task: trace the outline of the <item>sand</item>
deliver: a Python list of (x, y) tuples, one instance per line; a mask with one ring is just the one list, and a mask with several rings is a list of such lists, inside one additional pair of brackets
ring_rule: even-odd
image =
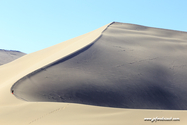
[(26, 54), (24, 53), (19, 51), (9, 50), (0, 49), (0, 65), (2, 65), (12, 61), (19, 58), (20, 57)]
[[(171, 118), (180, 118), (180, 121), (157, 121), (156, 124), (183, 124), (187, 123), (185, 116), (187, 115), (186, 96), (186, 86), (185, 84), (187, 72), (187, 63), (186, 59), (187, 45), (187, 33), (178, 31), (168, 30), (121, 23), (111, 23), (91, 32), (48, 48), (24, 56), (14, 61), (0, 67), (0, 122), (4, 125), (23, 125), (28, 124), (39, 125), (43, 124), (47, 125), (76, 124), (86, 125), (91, 124), (105, 125), (122, 124), (127, 124), (131, 125), (138, 124), (142, 125), (153, 124), (151, 121), (144, 121), (144, 118), (153, 118), (158, 117)], [(14, 90), (14, 94), (11, 94), (11, 90)]]

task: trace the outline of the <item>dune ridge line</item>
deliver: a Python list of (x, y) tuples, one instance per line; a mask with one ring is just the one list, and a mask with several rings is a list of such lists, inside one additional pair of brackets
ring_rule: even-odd
[[(80, 42), (88, 38), (88, 37), (92, 37), (93, 35), (91, 34), (87, 34), (89, 35), (73, 43), (68, 46), (67, 46), (58, 52), (57, 53), (53, 53), (57, 55), (59, 53), (61, 53), (67, 50), (64, 49), (68, 49), (72, 47), (73, 48), (75, 48), (73, 52), (72, 50), (72, 52), (67, 54), (64, 56), (56, 58), (57, 59), (52, 61), (50, 59), (52, 58), (49, 57), (45, 60), (49, 61), (49, 60), (52, 62), (49, 62), (49, 63), (45, 65), (40, 67), (41, 68), (36, 69), (33, 71), (24, 76), (15, 82), (12, 86), (10, 90), (12, 94), (12, 91), (14, 91), (13, 89), (16, 85), (16, 83), (28, 76), (40, 71), (41, 70), (48, 67), (62, 59), (74, 54), (75, 53), (76, 53), (81, 50), (89, 46), (90, 46), (101, 37), (103, 32), (111, 25), (114, 23), (116, 22), (113, 22), (100, 28), (98, 29), (102, 29), (99, 31), (102, 33), (94, 35), (94, 37), (93, 40), (88, 42), (84, 45), (80, 44), (82, 45), (77, 45), (81, 43)], [(19, 97), (14, 94), (18, 99)], [(91, 32), (96, 32), (95, 30)], [(26, 101), (25, 99), (21, 98), (22, 99)], [(97, 28), (96, 30), (98, 30)]]

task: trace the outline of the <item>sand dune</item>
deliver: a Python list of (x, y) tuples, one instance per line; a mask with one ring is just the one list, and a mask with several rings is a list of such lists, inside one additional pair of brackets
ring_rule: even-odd
[(2, 65), (12, 61), (24, 55), (26, 54), (18, 51), (10, 50), (6, 50), (0, 49), (0, 65)]
[[(66, 124), (79, 124), (83, 125), (92, 124), (104, 125), (123, 124), (128, 124), (132, 125), (137, 124), (152, 124), (152, 121), (144, 121), (144, 118), (153, 118), (157, 117), (174, 118), (180, 118), (180, 121), (157, 121), (157, 124), (186, 124), (187, 107), (186, 104), (187, 98), (185, 97), (186, 93), (187, 67), (186, 55), (187, 51), (187, 33), (178, 31), (167, 30), (122, 23), (111, 23), (91, 32), (37, 52), (26, 55), (12, 62), (0, 67), (0, 99), (0, 123), (7, 125), (16, 124), (23, 125), (28, 124), (39, 125), (43, 124), (48, 125), (53, 124), (57, 125)], [(10, 94), (13, 89), (14, 94)], [(162, 109), (171, 109), (169, 110), (160, 110)]]
[[(187, 66), (186, 53), (187, 53), (185, 37), (180, 39), (175, 37), (175, 33), (181, 35), (176, 31), (171, 31), (144, 27), (134, 25), (131, 27), (127, 25), (119, 23), (114, 23), (105, 30), (99, 38), (91, 44), (70, 55), (27, 75), (18, 81), (11, 89), (14, 90), (14, 94), (19, 98), (30, 101), (46, 101), (69, 102), (94, 105), (126, 108), (153, 109), (173, 109), (177, 110), (182, 109), (187, 109), (187, 98), (183, 95), (187, 95), (187, 85), (185, 85), (185, 81), (187, 81)], [(185, 33), (181, 33), (182, 36)]]

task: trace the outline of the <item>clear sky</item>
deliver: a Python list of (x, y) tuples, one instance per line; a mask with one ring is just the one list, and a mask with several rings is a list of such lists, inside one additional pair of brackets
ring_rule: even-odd
[(154, 27), (184, 31), (187, 31), (187, 0), (91, 0), (33, 0), (0, 0), (0, 49), (17, 50), (27, 53), (34, 52), (48, 47), (67, 40), (89, 32), (107, 24), (114, 21), (119, 22), (137, 24)]

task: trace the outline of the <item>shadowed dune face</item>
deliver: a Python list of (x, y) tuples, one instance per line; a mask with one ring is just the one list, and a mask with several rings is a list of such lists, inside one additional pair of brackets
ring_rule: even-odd
[(187, 109), (187, 83), (186, 85), (187, 77), (187, 40), (187, 33), (182, 32), (151, 28), (142, 26), (118, 23), (115, 23), (111, 25), (103, 32), (101, 37), (92, 44), (73, 54), (58, 61), (48, 66), (38, 70), (24, 77), (14, 84), (11, 89), (14, 90), (14, 95), (19, 98), (24, 100), (31, 101), (67, 102), (111, 107), (149, 109), (174, 109), (178, 110)]

